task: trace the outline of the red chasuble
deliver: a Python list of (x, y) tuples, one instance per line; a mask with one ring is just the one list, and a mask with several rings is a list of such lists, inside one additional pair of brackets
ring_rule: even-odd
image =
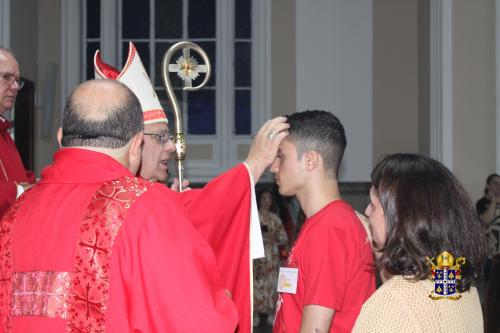
[(80, 149), (61, 149), (55, 156), (54, 164), (45, 169), (40, 183), (23, 195), (1, 222), (1, 246), (0, 250), (2, 282), (0, 288), (2, 295), (1, 316), (12, 332), (62, 332), (82, 330), (92, 332), (234, 332), (239, 316), (232, 301), (226, 295), (213, 251), (180, 208), (176, 194), (164, 186), (135, 178), (122, 166), (107, 155)]
[(213, 248), (221, 274), (224, 286), (231, 292), (233, 300), (238, 310), (239, 318), (238, 332), (245, 333), (252, 331), (251, 277), (250, 272), (251, 267), (250, 252), (250, 212), (251, 186), (249, 174), (245, 166), (240, 164), (210, 182), (201, 190), (189, 190), (178, 194), (183, 202), (187, 214), (198, 230)]
[(0, 115), (0, 219), (16, 199), (17, 190), (16, 183), (33, 183), (35, 179), (34, 174), (25, 170), (21, 159), (14, 143), (10, 135), (7, 131), (11, 124)]

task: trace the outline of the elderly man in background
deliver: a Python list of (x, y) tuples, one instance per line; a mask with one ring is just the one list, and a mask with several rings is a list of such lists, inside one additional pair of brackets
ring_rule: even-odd
[(12, 126), (10, 122), (4, 118), (4, 114), (13, 108), (18, 93), (24, 84), (20, 79), (19, 65), (11, 51), (5, 48), (0, 47), (0, 218), (5, 214), (8, 209), (15, 200), (24, 190), (24, 185), (34, 182), (34, 174), (25, 170), (21, 158), (11, 137), (7, 130)]

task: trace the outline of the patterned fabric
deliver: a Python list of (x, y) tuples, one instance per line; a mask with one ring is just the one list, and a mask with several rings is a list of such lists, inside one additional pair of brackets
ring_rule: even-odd
[(0, 280), (1, 284), (0, 289), (0, 316), (1, 322), (6, 329), (10, 332), (10, 317), (9, 315), (11, 307), (12, 275), (12, 236), (11, 227), (16, 215), (17, 211), (22, 203), (23, 203), (29, 190), (23, 193), (4, 217), (1, 221), (0, 228)]
[(280, 263), (280, 256), (278, 246), (286, 243), (288, 239), (281, 220), (276, 214), (270, 213), (269, 218), (265, 220), (260, 213), (259, 216), (263, 231), (262, 233), (266, 257), (260, 259), (254, 260), (254, 312), (261, 313), (274, 314), (274, 309), (277, 297), (277, 285)]
[(42, 316), (54, 318), (59, 317), (65, 319), (68, 311), (68, 299), (71, 282), (71, 276), (69, 272), (46, 272), (37, 271), (33, 272), (17, 272), (12, 274), (13, 294), (13, 298), (11, 316)]
[(107, 307), (108, 291), (110, 280), (110, 261), (115, 238), (126, 216), (128, 210), (137, 198), (150, 188), (153, 183), (137, 178), (125, 177), (118, 180), (108, 182), (103, 184), (93, 197), (82, 222), (76, 250), (75, 263), (73, 274), (73, 283), (70, 294), (70, 306), (68, 318), (68, 331), (73, 332), (103, 332)]

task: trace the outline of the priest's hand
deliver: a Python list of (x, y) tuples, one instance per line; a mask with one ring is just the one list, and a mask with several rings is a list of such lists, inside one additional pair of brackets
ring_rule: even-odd
[[(170, 189), (174, 191), (179, 192), (179, 181), (177, 177), (176, 176), (173, 181), (171, 185), (170, 184)], [(182, 185), (183, 191), (188, 190), (192, 189), (189, 187), (190, 183), (187, 179), (184, 179)]]
[(280, 116), (267, 121), (260, 129), (254, 139), (249, 153), (245, 162), (249, 168), (255, 183), (257, 183), (266, 168), (270, 166), (276, 157), (279, 145), (284, 138), (288, 135), (288, 131), (289, 125), (286, 117)]

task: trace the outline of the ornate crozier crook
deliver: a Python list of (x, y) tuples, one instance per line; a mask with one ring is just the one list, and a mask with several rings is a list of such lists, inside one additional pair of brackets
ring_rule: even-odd
[[(175, 158), (177, 162), (179, 185), (179, 191), (182, 191), (182, 187), (184, 166), (183, 166), (187, 150), (187, 146), (183, 129), (183, 125), (182, 114), (170, 80), (169, 73), (175, 72), (183, 80), (184, 84), (183, 90), (188, 91), (195, 91), (201, 89), (209, 80), (211, 72), (211, 68), (209, 58), (203, 49), (197, 44), (187, 41), (183, 41), (175, 44), (170, 47), (165, 54), (162, 61), (162, 74), (163, 82), (175, 116), (175, 132), (173, 137), (173, 141), (176, 147)], [(199, 73), (205, 73), (205, 77), (203, 81), (200, 85), (193, 87), (191, 82), (198, 77)], [(190, 54), (191, 49), (199, 53), (205, 64), (199, 64)], [(182, 49), (182, 54), (173, 65), (169, 63), (175, 52)]]

